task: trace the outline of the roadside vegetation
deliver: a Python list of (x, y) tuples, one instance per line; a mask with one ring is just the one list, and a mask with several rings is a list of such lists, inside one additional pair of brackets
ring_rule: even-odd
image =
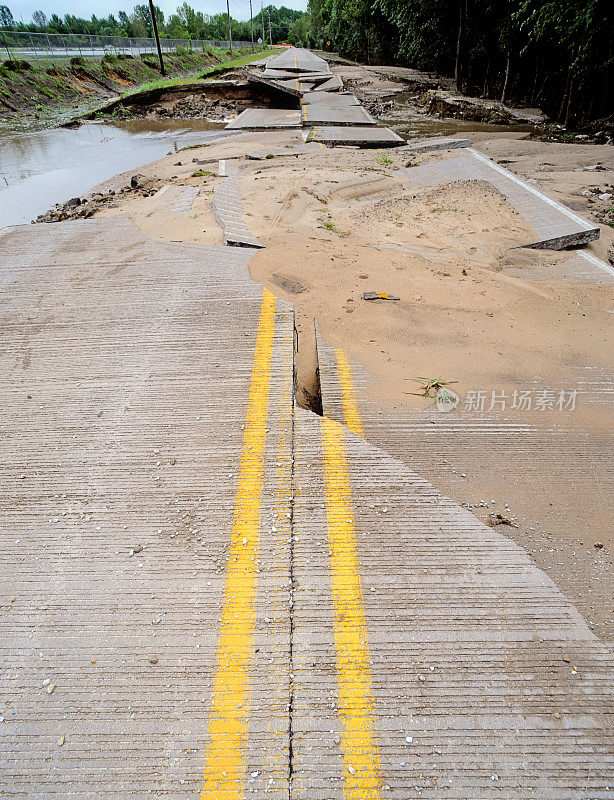
[[(16, 20), (8, 5), (0, 5), (0, 29), (4, 31), (6, 42), (10, 45), (10, 32), (62, 34), (77, 34), (97, 36), (142, 37), (153, 37), (153, 30), (148, 3), (134, 5), (132, 10), (120, 10), (117, 15), (109, 14), (106, 18), (93, 15), (87, 19), (68, 14), (63, 17), (53, 13), (49, 18), (41, 11), (35, 11), (29, 23)], [(166, 16), (158, 6), (154, 6), (159, 34), (162, 38), (179, 38), (189, 40), (228, 40), (228, 19), (225, 13), (209, 14), (196, 10), (186, 1), (176, 7), (176, 12)], [(271, 4), (259, 10), (254, 17), (254, 39), (262, 38), (264, 43), (269, 41), (269, 34), (273, 43), (283, 43), (288, 41), (289, 30), (293, 24), (306, 17), (306, 13), (282, 6), (278, 8)], [(231, 19), (232, 39), (238, 41), (251, 41), (251, 21)]]
[(338, 52), (342, 56), (371, 64), (397, 64), (454, 77), (458, 92), (499, 100), (504, 103), (540, 107), (553, 119), (570, 126), (601, 119), (611, 125), (614, 100), (614, 4), (609, 0), (418, 0), (309, 0), (307, 20), (301, 21), (301, 35), (296, 43)]
[(39, 115), (50, 106), (85, 110), (114, 95), (127, 96), (146, 90), (181, 84), (189, 80), (204, 78), (230, 68), (242, 66), (254, 59), (269, 52), (269, 48), (257, 48), (256, 54), (252, 50), (234, 51), (232, 58), (229, 49), (209, 48), (200, 51), (178, 48), (176, 52), (163, 56), (169, 77), (161, 78), (156, 55), (144, 54), (138, 58), (123, 54), (117, 55), (108, 54), (101, 58), (76, 57), (71, 59), (43, 60), (36, 62), (11, 59), (0, 64), (0, 109), (8, 113), (33, 111)]

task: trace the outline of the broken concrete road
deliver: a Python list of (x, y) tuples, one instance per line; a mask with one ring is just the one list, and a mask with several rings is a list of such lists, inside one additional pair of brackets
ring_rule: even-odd
[(3, 507), (1, 654), (4, 670), (0, 788), (6, 796), (36, 798), (219, 797), (406, 798), (531, 797), (559, 800), (609, 797), (611, 781), (607, 716), (611, 708), (611, 651), (591, 633), (569, 601), (516, 545), (441, 494), (408, 467), (362, 439), (358, 408), (348, 403), (346, 425), (296, 409), (293, 402), (293, 310), (247, 277), (251, 249), (153, 242), (126, 221), (103, 219), (10, 229), (2, 233), (4, 362)]
[[(301, 115), (298, 123), (291, 112), (275, 109), (248, 109), (225, 127), (229, 129), (255, 130), (305, 126), (310, 128), (308, 140), (319, 141), (330, 146), (342, 144), (349, 140), (358, 146), (379, 146), (383, 143), (400, 144), (403, 140), (387, 128), (376, 129), (376, 121), (358, 102), (354, 95), (336, 95), (343, 86), (340, 76), (332, 74), (327, 62), (304, 49), (291, 47), (280, 55), (268, 60), (265, 70), (248, 72), (248, 80), (268, 88), (274, 94), (280, 96), (286, 95), (289, 101), (298, 98), (301, 104)], [(356, 132), (344, 137), (336, 133), (337, 129), (345, 126), (357, 128)], [(331, 133), (320, 134), (316, 128), (330, 125)], [(369, 135), (364, 126), (373, 126), (375, 132)]]

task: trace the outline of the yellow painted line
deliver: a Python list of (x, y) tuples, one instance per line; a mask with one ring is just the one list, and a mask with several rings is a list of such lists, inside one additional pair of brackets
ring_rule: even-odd
[(336, 347), (335, 354), (337, 365), (337, 372), (342, 394), (342, 402), (344, 414), (344, 421), (349, 430), (358, 435), (364, 438), (363, 431), (355, 398), (355, 392), (351, 369), (350, 365), (342, 349)]
[(213, 696), (208, 728), (210, 740), (206, 755), (201, 800), (243, 800), (246, 772), (245, 750), (248, 736), (251, 687), (250, 674), (254, 659), (255, 602), (257, 582), (257, 562), (260, 539), (260, 519), (264, 466), (264, 461), (276, 303), (275, 297), (265, 289), (262, 300), (248, 400), (238, 483), (235, 499), (231, 538), (227, 565), (224, 601), (213, 688)]
[(356, 544), (354, 520), (349, 472), (346, 458), (343, 426), (324, 417), (322, 428), (328, 541), (331, 554), (331, 569), (340, 717), (342, 722), (341, 745), (344, 762), (344, 800), (380, 800), (381, 776), (380, 758), (376, 738), (368, 641)]
[(287, 784), (289, 759), (288, 710), (291, 677), (288, 667), (288, 636), (291, 609), (288, 602), (287, 577), (290, 572), (290, 559), (289, 544), (291, 540), (293, 404), (293, 325), (289, 313), (283, 322), (283, 349), (280, 368), (280, 383), (277, 433), (278, 439), (274, 525), (267, 537), (268, 547), (273, 574), (277, 577), (266, 590), (266, 609), (271, 621), (268, 631), (271, 637), (270, 661), (264, 688), (267, 701), (267, 722), (268, 742), (262, 766), (267, 775), (269, 791), (279, 796), (280, 788)]

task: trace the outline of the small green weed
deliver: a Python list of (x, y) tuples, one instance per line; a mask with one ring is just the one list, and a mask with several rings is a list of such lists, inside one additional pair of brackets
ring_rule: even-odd
[(343, 235), (343, 232), (338, 229), (331, 220), (327, 220), (323, 222), (323, 227), (328, 230), (339, 235)]
[(445, 381), (440, 378), (433, 378), (417, 377), (412, 380), (417, 382), (421, 382), (423, 385), (419, 387), (419, 392), (408, 394), (413, 394), (424, 397), (436, 397), (438, 391), (443, 388), (458, 382), (457, 380), (451, 381)]

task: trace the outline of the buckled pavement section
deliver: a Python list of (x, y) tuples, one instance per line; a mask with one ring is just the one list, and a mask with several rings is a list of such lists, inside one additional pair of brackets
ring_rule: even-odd
[(531, 565), (524, 552), (448, 500), (401, 463), (332, 422), (292, 408), (291, 310), (248, 279), (249, 250), (152, 242), (116, 219), (10, 229), (2, 238), (9, 301), (4, 322), (12, 346), (5, 351), (12, 389), (4, 429), (8, 467), (2, 479), (7, 512), (1, 559), (7, 609), (0, 652), (9, 678), (0, 735), (6, 738), (0, 787), (13, 798), (156, 796), (170, 798), (288, 797), (288, 780), (295, 800), (399, 798), (540, 797), (546, 800), (608, 796), (606, 651), (545, 575)]
[(316, 125), (308, 132), (307, 143), (312, 141), (322, 143), (328, 146), (354, 146), (368, 148), (396, 147), (403, 144), (404, 140), (390, 128), (381, 128), (375, 125), (366, 127), (356, 126)]
[(432, 186), (445, 182), (465, 180), (486, 180), (498, 189), (516, 209), (536, 230), (541, 239), (523, 246), (559, 250), (569, 247), (583, 245), (599, 237), (600, 227), (587, 221), (568, 208), (472, 148), (465, 148), (458, 153), (432, 163), (400, 171), (405, 173), (410, 186)]
[(297, 409), (295, 422), (294, 593), (294, 642), (293, 796), (298, 800), (333, 798), (444, 799), (495, 798), (557, 800), (611, 797), (612, 773), (609, 726), (612, 711), (611, 652), (588, 629), (576, 610), (518, 546), (484, 525), (398, 461), (331, 420), (323, 420)]
[[(324, 415), (342, 423), (446, 492), (465, 491), (466, 473), (475, 478), (481, 487), (480, 498), (504, 500), (515, 511), (527, 505), (527, 497), (556, 499), (560, 494), (575, 498), (576, 513), (586, 519), (592, 519), (592, 509), (602, 504), (612, 485), (611, 452), (614, 445), (614, 437), (604, 432), (593, 434), (563, 426), (555, 411), (549, 425), (525, 414), (462, 412), (441, 413), (431, 408), (392, 408), (377, 402), (374, 380), (363, 366), (350, 358), (342, 349), (334, 347), (318, 336), (318, 348)], [(608, 413), (614, 389), (613, 378), (589, 365), (578, 371), (573, 386), (577, 392), (577, 405), (590, 406), (595, 414)], [(510, 473), (503, 492), (498, 475)], [(499, 501), (493, 512), (504, 504)]]
[[(235, 175), (236, 169), (230, 168), (231, 174), (215, 189), (212, 202), (214, 215), (223, 232), (225, 246), (242, 247), (257, 249), (264, 247), (248, 227), (243, 218), (241, 195)], [(229, 165), (224, 164), (226, 173)]]
[[(110, 800), (152, 796), (171, 799), (243, 796), (243, 770), (247, 791), (266, 787), (268, 797), (287, 798), (288, 758), (289, 559), (288, 549), (292, 351), (292, 310), (250, 281), (247, 266), (251, 251), (223, 247), (152, 242), (125, 220), (99, 219), (48, 226), (24, 226), (2, 232), (3, 330), (2, 511), (0, 653), (3, 675), (0, 734), (0, 792), (4, 798)], [(241, 498), (247, 496), (248, 522), (259, 498), (258, 523), (242, 538)], [(232, 572), (241, 589), (234, 607), (226, 584)], [(228, 705), (225, 684), (235, 691)], [(218, 704), (210, 715), (215, 685)], [(231, 616), (232, 631), (220, 623)]]
[[(307, 141), (315, 141), (331, 146), (347, 145), (363, 147), (376, 147), (397, 146), (403, 144), (403, 139), (388, 128), (378, 128), (374, 119), (360, 105), (353, 95), (335, 95), (343, 86), (341, 78), (331, 73), (327, 62), (306, 50), (298, 48), (290, 48), (282, 54), (267, 62), (267, 66), (263, 73), (248, 73), (248, 80), (266, 84), (276, 91), (285, 92), (301, 98), (301, 110), (298, 117), (291, 111), (282, 111), (278, 109), (248, 109), (227, 125), (227, 129), (273, 129), (277, 127), (310, 127)], [(292, 74), (292, 78), (282, 77)], [(348, 132), (343, 128), (352, 128)]]
[(290, 47), (279, 55), (271, 57), (266, 62), (266, 68), (271, 69), (301, 72), (325, 72), (329, 71), (329, 66), (325, 59), (318, 56), (309, 50), (301, 48)]

